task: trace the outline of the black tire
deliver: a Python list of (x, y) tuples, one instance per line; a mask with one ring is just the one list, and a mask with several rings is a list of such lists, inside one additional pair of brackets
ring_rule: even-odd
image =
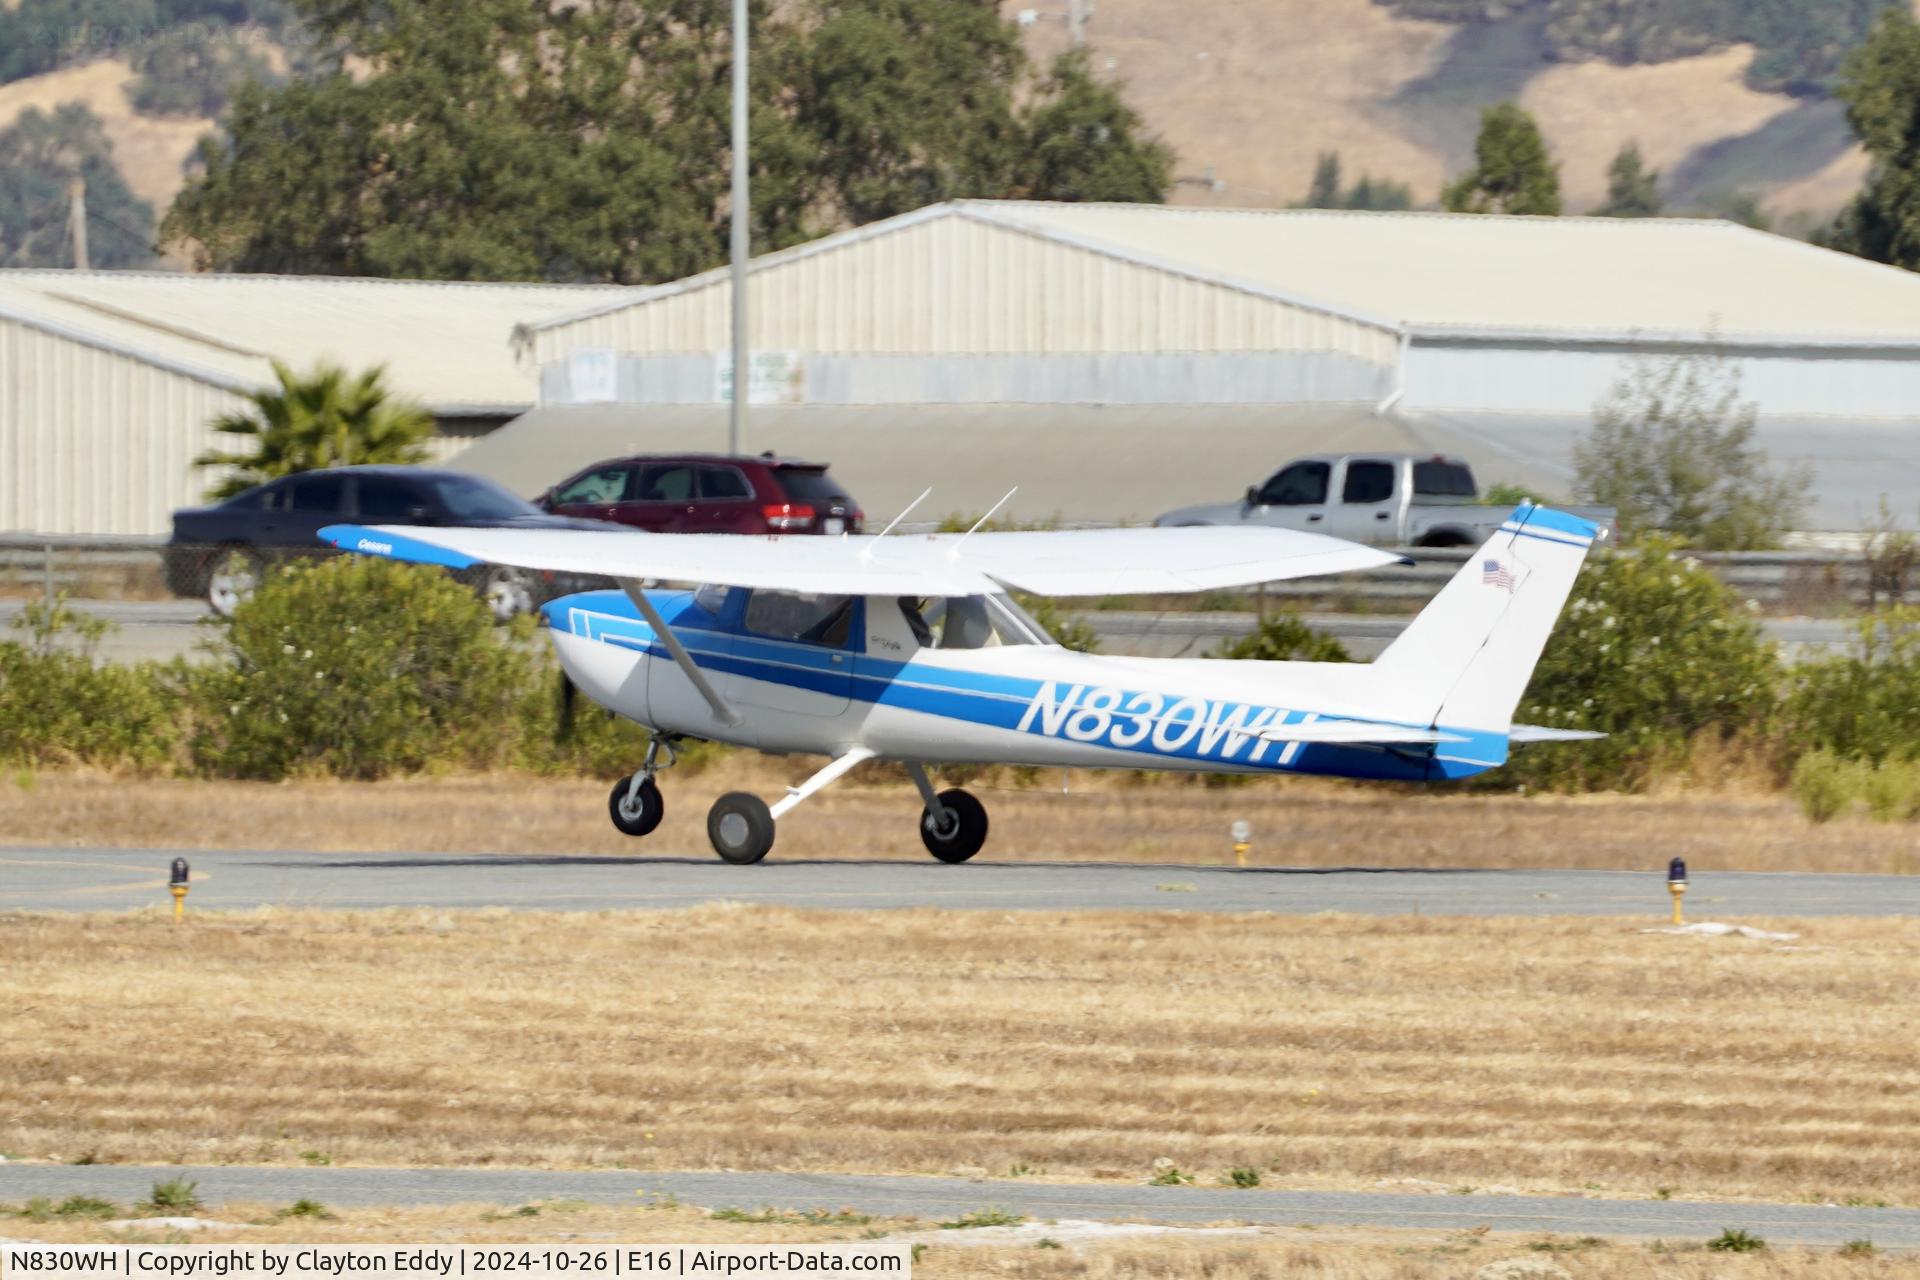
[(946, 863), (955, 864), (964, 862), (976, 854), (984, 845), (988, 832), (988, 817), (984, 805), (967, 791), (955, 788), (939, 793), (938, 800), (947, 812), (950, 827), (944, 831), (937, 827), (932, 811), (923, 808), (920, 826), (923, 843), (933, 856)]
[(756, 796), (740, 791), (719, 796), (710, 810), (707, 825), (710, 842), (718, 855), (726, 862), (737, 865), (753, 864), (763, 859), (773, 846), (776, 827), (768, 806)]
[(632, 776), (620, 778), (609, 796), (609, 811), (614, 826), (624, 834), (633, 837), (641, 837), (649, 834), (658, 827), (664, 815), (663, 797), (653, 779), (642, 780), (636, 798), (637, 810), (626, 805)]

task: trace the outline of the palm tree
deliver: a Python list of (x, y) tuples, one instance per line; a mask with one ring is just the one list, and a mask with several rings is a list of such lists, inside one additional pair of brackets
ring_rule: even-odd
[(194, 461), (199, 467), (230, 467), (236, 470), (209, 489), (209, 500), (219, 500), (271, 479), (311, 469), (358, 464), (418, 464), (428, 458), (423, 441), (435, 431), (433, 418), (416, 404), (396, 398), (384, 384), (384, 365), (353, 376), (337, 366), (322, 364), (304, 378), (276, 359), (272, 365), (278, 385), (247, 394), (248, 408), (219, 416), (210, 426), (216, 432), (253, 439), (253, 448), (246, 452), (206, 451)]

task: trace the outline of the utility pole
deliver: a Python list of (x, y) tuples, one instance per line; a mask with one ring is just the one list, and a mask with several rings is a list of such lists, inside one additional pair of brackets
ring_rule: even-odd
[(85, 179), (77, 174), (69, 180), (68, 192), (70, 199), (70, 230), (73, 247), (73, 266), (79, 270), (90, 270), (85, 203)]
[(1090, 0), (1069, 0), (1068, 21), (1071, 48), (1078, 49), (1084, 47), (1085, 39), (1085, 26), (1091, 6)]
[(747, 274), (750, 249), (750, 207), (748, 159), (748, 57), (749, 47), (748, 0), (734, 0), (732, 26), (732, 160), (730, 222), (732, 385), (729, 425), (729, 453), (739, 455), (744, 444), (749, 375)]

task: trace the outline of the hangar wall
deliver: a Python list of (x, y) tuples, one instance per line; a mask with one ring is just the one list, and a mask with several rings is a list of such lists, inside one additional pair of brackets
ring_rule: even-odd
[(1766, 416), (1920, 419), (1920, 348), (1896, 346), (1650, 342), (1561, 340), (1529, 342), (1453, 341), (1416, 336), (1408, 350), (1403, 404), (1410, 408), (1488, 413), (1589, 414), (1638, 359), (1712, 351), (1732, 360), (1740, 373), (1740, 398), (1757, 402)]
[(199, 501), (208, 478), (191, 466), (193, 458), (216, 441), (204, 424), (240, 403), (236, 391), (0, 315), (0, 487), (0, 529), (67, 534), (148, 534), (168, 528), (172, 508)]
[[(778, 377), (757, 380), (749, 386), (754, 403), (806, 403), (827, 405), (1030, 403), (1113, 404), (1327, 403), (1381, 400), (1394, 386), (1394, 368), (1337, 352), (1244, 353), (912, 356), (908, 355), (793, 354), (791, 364), (780, 363)], [(612, 380), (595, 361), (593, 373), (565, 360), (542, 369), (541, 404), (610, 403), (664, 405), (724, 402), (725, 358), (713, 354), (615, 356)]]

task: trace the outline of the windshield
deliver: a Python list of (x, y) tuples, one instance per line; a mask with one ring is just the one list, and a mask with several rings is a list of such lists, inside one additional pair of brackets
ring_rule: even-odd
[(922, 647), (945, 649), (975, 649), (1016, 645), (1049, 645), (1058, 643), (1011, 598), (1002, 594), (927, 598), (901, 597), (898, 604)]
[(452, 476), (421, 477), (432, 490), (451, 519), (504, 519), (545, 515), (541, 510), (492, 482), (474, 477)]

